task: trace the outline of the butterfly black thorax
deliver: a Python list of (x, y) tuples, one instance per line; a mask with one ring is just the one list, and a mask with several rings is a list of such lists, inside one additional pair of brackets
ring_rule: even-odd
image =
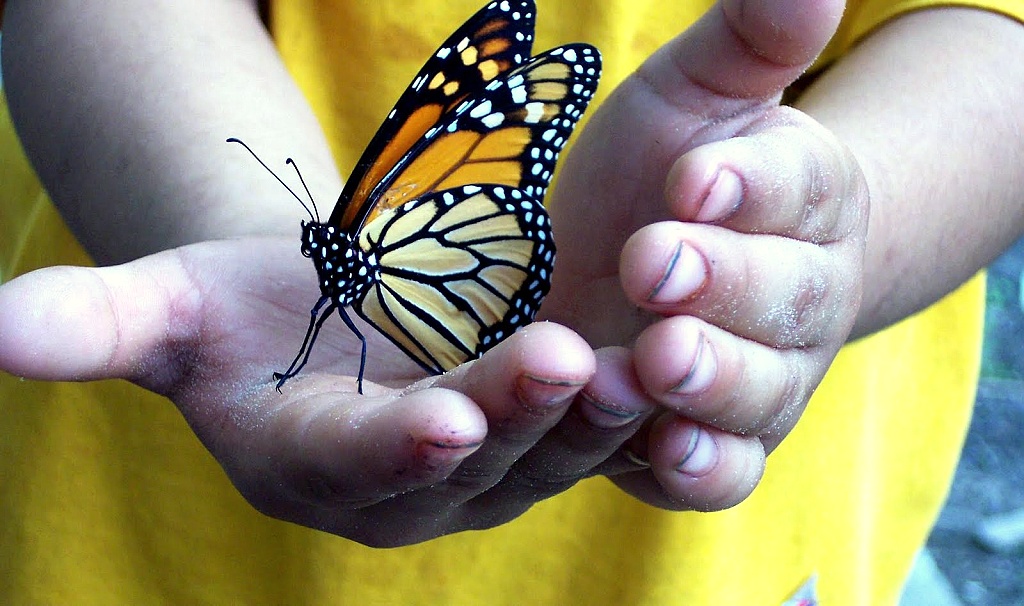
[(380, 275), (375, 254), (364, 252), (350, 234), (331, 225), (314, 221), (302, 221), (302, 254), (312, 260), (320, 281), (320, 291), (338, 305), (347, 306), (363, 298)]

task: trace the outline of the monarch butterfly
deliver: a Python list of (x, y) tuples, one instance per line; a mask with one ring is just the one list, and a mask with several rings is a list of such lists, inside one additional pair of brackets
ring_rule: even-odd
[(274, 373), (278, 389), (305, 366), (323, 323), (335, 310), (362, 343), (357, 385), (361, 394), (366, 362), (366, 341), (345, 310), (350, 307), (426, 370), (436, 375), (478, 356), (532, 320), (549, 288), (555, 251), (550, 222), (542, 202), (559, 153), (596, 90), (601, 64), (598, 49), (586, 44), (568, 44), (531, 57), (536, 6), (532, 0), (499, 0), (486, 5), (457, 30), (433, 54), (392, 109), (362, 155), (326, 223), (314, 211), (302, 225), (302, 254), (313, 260), (321, 291), (299, 352), (285, 373)]

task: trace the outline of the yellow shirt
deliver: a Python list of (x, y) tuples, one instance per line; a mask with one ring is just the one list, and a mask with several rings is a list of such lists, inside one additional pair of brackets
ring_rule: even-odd
[[(120, 381), (83, 384), (43, 383), (0, 377), (0, 603), (420, 604), (778, 604), (815, 573), (823, 604), (891, 604), (945, 496), (969, 417), (979, 365), (984, 281), (978, 277), (929, 310), (843, 350), (795, 431), (769, 461), (764, 482), (744, 504), (717, 514), (663, 512), (634, 501), (601, 478), (588, 480), (499, 529), (459, 534), (408, 548), (376, 551), (333, 536), (265, 518), (239, 496), (170, 402)], [(287, 63), (318, 114), (343, 170), (349, 170), (372, 132), (428, 54), (477, 7), (479, 0), (351, 2), (307, 0), (275, 4), (271, 26)], [(599, 101), (651, 51), (700, 16), (706, 4), (641, 0), (546, 0), (539, 7), (537, 50), (570, 41), (588, 41), (601, 48), (606, 63)], [(21, 154), (3, 105), (0, 118), (0, 280), (52, 263), (90, 263), (61, 221)], [(879, 0), (853, 6), (825, 59), (835, 57), (882, 20), (933, 1), (884, 2)], [(991, 0), (989, 9), (1009, 11), (1011, 0)]]

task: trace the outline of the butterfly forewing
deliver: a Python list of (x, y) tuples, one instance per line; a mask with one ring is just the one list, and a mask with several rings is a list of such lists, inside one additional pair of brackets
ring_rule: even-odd
[(378, 201), (366, 215), (366, 220), (372, 220), (377, 214), (428, 193), (479, 183), (503, 184), (541, 199), (551, 179), (559, 153), (592, 97), (597, 85), (600, 71), (600, 57), (595, 48), (582, 44), (572, 44), (538, 55), (525, 64), (492, 81), (479, 93), (462, 101), (436, 126), (428, 130), (390, 177), (380, 183), (372, 197)]
[(383, 214), (364, 227), (359, 246), (376, 252), (380, 272), (372, 291), (354, 307), (365, 318), (428, 371), (440, 373), (477, 356), (531, 320), (547, 292), (555, 253), (548, 216), (540, 202), (517, 189), (500, 186), (468, 186), (431, 194)]
[(494, 1), (479, 11), (450, 36), (429, 59), (400, 98), (360, 158), (341, 195), (328, 223), (356, 231), (374, 205), (378, 183), (389, 180), (389, 176), (428, 130), (434, 127), (451, 108), (469, 95), (475, 94), (489, 82), (528, 60), (531, 55), (535, 15), (533, 0)]

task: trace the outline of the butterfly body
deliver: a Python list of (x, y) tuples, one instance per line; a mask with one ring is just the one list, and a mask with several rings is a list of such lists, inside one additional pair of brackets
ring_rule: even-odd
[(550, 222), (542, 202), (559, 154), (594, 93), (600, 74), (600, 53), (588, 44), (570, 44), (531, 56), (535, 10), (533, 0), (492, 1), (454, 32), (421, 69), (364, 151), (327, 221), (303, 222), (302, 253), (314, 262), (321, 292), (300, 351), (287, 371), (275, 375), (279, 388), (305, 365), (323, 322), (336, 310), (363, 345), (357, 384), (361, 393), (367, 343), (345, 310), (350, 307), (427, 371), (438, 374), (475, 358), (532, 320), (549, 288), (555, 251)]
[(315, 222), (303, 222), (302, 254), (312, 260), (320, 281), (320, 288), (323, 295), (342, 307), (349, 306), (354, 301), (362, 298), (373, 285), (372, 276), (376, 276), (377, 266), (375, 258), (369, 256), (360, 248), (348, 233), (340, 231), (328, 224)]

